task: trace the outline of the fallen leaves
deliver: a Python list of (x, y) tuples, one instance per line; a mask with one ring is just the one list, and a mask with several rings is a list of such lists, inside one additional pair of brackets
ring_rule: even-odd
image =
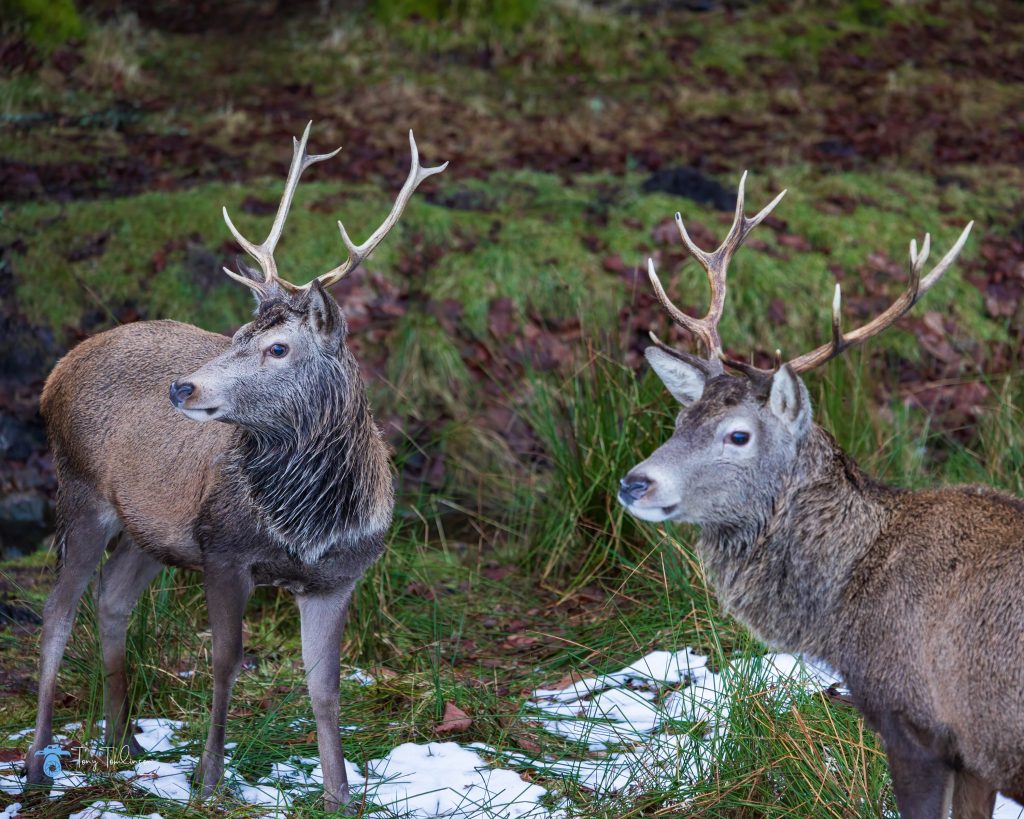
[(459, 733), (469, 730), (473, 723), (472, 718), (464, 711), (457, 706), (453, 702), (449, 701), (445, 705), (441, 722), (435, 726), (435, 732), (441, 735), (445, 735)]
[(540, 686), (540, 688), (547, 690), (563, 690), (586, 678), (580, 671), (573, 669), (554, 683)]

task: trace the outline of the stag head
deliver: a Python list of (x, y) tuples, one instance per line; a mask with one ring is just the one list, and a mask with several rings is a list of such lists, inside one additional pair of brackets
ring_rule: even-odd
[[(224, 267), (226, 275), (250, 288), (257, 300), (256, 318), (236, 332), (228, 349), (192, 374), (170, 384), (170, 400), (178, 410), (195, 421), (219, 420), (237, 423), (257, 429), (285, 426), (298, 415), (296, 404), (306, 401), (319, 385), (344, 383), (352, 368), (345, 368), (347, 324), (339, 306), (327, 289), (365, 260), (396, 224), (414, 191), (425, 179), (444, 170), (448, 163), (428, 168), (421, 166), (414, 136), (410, 130), (411, 170), (387, 218), (361, 245), (354, 244), (340, 220), (337, 224), (348, 255), (344, 262), (300, 287), (280, 277), (274, 255), (302, 172), (310, 166), (335, 156), (341, 149), (313, 156), (306, 151), (311, 122), (300, 139), (293, 140), (293, 156), (284, 191), (267, 239), (257, 245), (245, 238), (235, 227), (225, 207), (223, 218), (238, 243), (259, 265), (258, 271), (239, 259), (237, 273)], [(323, 378), (324, 367), (337, 369), (336, 378)]]
[(711, 307), (703, 319), (693, 319), (670, 302), (650, 262), (649, 275), (657, 297), (675, 323), (692, 332), (707, 348), (706, 358), (669, 347), (652, 334), (653, 345), (644, 351), (649, 364), (682, 407), (671, 438), (621, 480), (618, 498), (633, 516), (650, 521), (674, 520), (707, 525), (741, 526), (765, 517), (782, 481), (794, 472), (801, 446), (813, 427), (811, 398), (800, 376), (896, 323), (940, 278), (962, 250), (974, 222), (968, 224), (953, 247), (932, 270), (922, 277), (931, 241), (926, 234), (920, 254), (915, 240), (910, 243), (910, 268), (908, 289), (886, 310), (866, 325), (845, 334), (841, 326), (841, 291), (837, 283), (832, 306), (832, 340), (783, 364), (778, 352), (774, 369), (762, 369), (725, 357), (717, 327), (724, 311), (727, 264), (750, 230), (763, 220), (780, 201), (785, 190), (751, 220), (743, 216), (745, 172), (739, 184), (735, 217), (727, 238), (713, 254), (703, 251), (690, 240), (679, 214), (675, 216), (683, 242), (706, 270), (711, 289)]

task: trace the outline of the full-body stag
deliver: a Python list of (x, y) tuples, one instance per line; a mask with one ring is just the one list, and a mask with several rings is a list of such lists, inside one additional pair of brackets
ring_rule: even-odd
[(258, 246), (242, 237), (224, 210), (225, 222), (241, 246), (260, 264), (260, 272), (243, 265), (227, 274), (252, 289), (258, 304), (254, 319), (230, 339), (173, 321), (143, 321), (104, 332), (80, 344), (58, 363), (45, 385), (41, 404), (57, 469), (59, 574), (44, 611), (36, 733), (26, 766), (29, 785), (47, 783), (37, 751), (50, 744), (53, 703), (59, 667), (81, 595), (109, 546), (113, 547), (99, 574), (98, 616), (105, 673), (106, 745), (138, 752), (126, 697), (125, 636), (131, 610), (163, 564), (202, 571), (212, 633), (214, 690), (210, 730), (196, 777), (203, 797), (211, 795), (223, 776), (225, 730), (231, 688), (242, 664), (242, 614), (255, 585), (278, 585), (295, 593), (301, 620), (302, 653), (317, 729), (328, 810), (336, 810), (350, 799), (338, 724), (339, 654), (344, 620), (355, 583), (382, 552), (394, 505), (387, 447), (373, 421), (356, 361), (346, 345), (347, 326), (340, 308), (326, 289), (366, 258), (395, 224), (418, 184), (447, 167), (423, 168), (410, 131), (412, 168), (388, 218), (363, 244), (356, 246), (338, 222), (348, 259), (301, 288), (279, 277), (274, 255), (302, 171), (337, 154), (307, 154), (308, 126), (295, 148), (286, 184), (269, 236)]
[(734, 224), (723, 244), (711, 254), (693, 245), (677, 213), (680, 237), (707, 272), (712, 291), (711, 306), (702, 320), (687, 315), (670, 302), (651, 264), (650, 278), (656, 294), (673, 320), (704, 343), (707, 358), (676, 350), (658, 341), (645, 351), (649, 363), (682, 406), (673, 436), (622, 480), (618, 497), (632, 514), (646, 521), (682, 520), (702, 527), (697, 549), (726, 608), (770, 645), (822, 659), (843, 674), (867, 720), (880, 732), (886, 749), (900, 812), (914, 819), (946, 819), (951, 801), (956, 819), (988, 819), (998, 790), (1020, 799), (1024, 791), (1024, 501), (986, 487), (953, 487), (915, 492), (884, 486), (865, 475), (813, 419), (809, 394), (799, 376), (895, 323), (936, 283), (964, 246), (971, 224), (936, 267), (923, 276), (930, 243), (927, 235), (920, 253), (911, 242), (909, 284), (902, 296), (873, 321), (848, 333), (841, 328), (839, 286), (834, 293), (831, 342), (767, 371), (725, 358), (717, 327), (725, 304), (727, 263), (744, 238), (776, 205), (781, 195), (751, 220), (744, 217), (741, 180)]

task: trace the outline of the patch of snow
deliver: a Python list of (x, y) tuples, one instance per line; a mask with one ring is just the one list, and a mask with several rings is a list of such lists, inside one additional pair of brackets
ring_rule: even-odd
[(98, 801), (93, 803), (84, 810), (70, 814), (69, 819), (123, 819), (127, 817), (131, 819), (163, 819), (160, 813), (151, 813), (144, 816), (127, 813), (124, 805), (118, 801)]
[(525, 782), (514, 771), (492, 768), (476, 753), (453, 742), (423, 744), (405, 743), (394, 748), (385, 758), (368, 761), (365, 789), (368, 800), (389, 810), (392, 815), (422, 817), (500, 817), (510, 819), (549, 816), (550, 812), (538, 803), (547, 792), (543, 787)]
[(48, 798), (52, 800), (56, 800), (62, 798), (67, 791), (78, 788), (85, 787), (89, 784), (89, 778), (85, 775), (76, 771), (62, 770), (54, 779)]
[(22, 793), (24, 786), (24, 777), (16, 773), (11, 775), (0, 775), (0, 792), (14, 796)]
[(137, 762), (132, 768), (120, 772), (116, 775), (129, 781), (135, 787), (162, 798), (180, 802), (188, 802), (191, 796), (190, 776), (197, 762), (195, 757), (186, 755), (174, 762), (149, 759)]
[(617, 672), (577, 681), (564, 689), (537, 689), (530, 700), (545, 730), (585, 746), (588, 757), (542, 761), (478, 746), (518, 765), (530, 764), (547, 773), (570, 777), (587, 788), (605, 794), (640, 791), (681, 781), (695, 783), (708, 774), (724, 734), (728, 713), (726, 698), (730, 678), (752, 679), (765, 690), (778, 690), (782, 696), (789, 689), (824, 688), (841, 682), (831, 670), (791, 655), (781, 654), (735, 661), (728, 672), (716, 673), (707, 669), (707, 658), (688, 648), (677, 652), (655, 651)]
[[(537, 689), (528, 704), (547, 730), (579, 744), (579, 758), (539, 759), (478, 744), (463, 746), (453, 742), (403, 743), (381, 758), (368, 761), (363, 771), (346, 759), (347, 774), (354, 800), (364, 800), (374, 816), (424, 819), (563, 819), (570, 803), (551, 809), (541, 803), (548, 793), (542, 786), (524, 781), (516, 771), (485, 761), (481, 753), (510, 765), (529, 767), (551, 776), (566, 777), (599, 794), (626, 794), (674, 784), (697, 783), (711, 775), (727, 735), (728, 702), (737, 681), (770, 693), (781, 708), (802, 692), (841, 684), (833, 671), (785, 653), (738, 660), (718, 673), (707, 668), (707, 658), (687, 649), (680, 651), (655, 651), (616, 672), (578, 681), (563, 689)], [(100, 774), (67, 771), (55, 782), (51, 797), (113, 775), (146, 792), (183, 804), (192, 798), (191, 779), (198, 758), (184, 753), (188, 746), (178, 736), (184, 723), (163, 719), (140, 719), (137, 739), (142, 747), (165, 758), (135, 761), (121, 772)], [(272, 764), (269, 772), (254, 782), (245, 780), (225, 757), (225, 780), (232, 797), (253, 807), (251, 815), (286, 817), (295, 800), (323, 789), (323, 771), (318, 758), (294, 756)], [(128, 814), (120, 802), (96, 802), (70, 819), (120, 819)], [(6, 767), (13, 775), (0, 775), (0, 791), (15, 795), (23, 790), (18, 763)], [(1022, 819), (1024, 810), (1000, 796), (993, 819)], [(16, 802), (0, 814), (0, 819), (12, 819), (21, 807)], [(290, 723), (293, 730), (306, 731), (311, 721), (303, 717)], [(31, 735), (31, 728), (10, 736), (21, 740)], [(63, 730), (78, 730), (82, 726), (69, 723)], [(175, 750), (181, 754), (176, 760), (166, 755)], [(368, 674), (360, 682), (372, 684)]]
[[(511, 819), (554, 817), (538, 803), (547, 792), (543, 787), (524, 782), (515, 771), (491, 767), (477, 752), (449, 742), (424, 744), (406, 743), (395, 748), (386, 756), (366, 763), (366, 776), (351, 762), (346, 760), (347, 775), (354, 798), (383, 808), (377, 815), (407, 819), (488, 817)], [(296, 798), (323, 789), (323, 773), (319, 758), (294, 756), (283, 762), (272, 763), (270, 772), (254, 783), (245, 780), (231, 765), (230, 757), (225, 757), (225, 778), (228, 790), (235, 799), (254, 807), (253, 815), (285, 817)], [(65, 770), (55, 780), (50, 796), (58, 799), (70, 790), (98, 783), (111, 776), (122, 778), (138, 789), (164, 799), (186, 804), (192, 797), (191, 780), (198, 758), (184, 753), (177, 759), (144, 759), (132, 762), (121, 771), (97, 773)], [(186, 745), (177, 736), (184, 724), (176, 720), (142, 718), (136, 721), (141, 731), (134, 735), (144, 749), (154, 754), (185, 749)], [(125, 816), (123, 803), (99, 801), (74, 815), (79, 819), (108, 819)], [(0, 787), (13, 795), (22, 792), (23, 779), (15, 775), (0, 777)], [(10, 819), (18, 807), (0, 817)], [(19, 739), (29, 735), (25, 732), (18, 732)]]
[(180, 746), (180, 743), (174, 741), (175, 735), (184, 728), (184, 723), (180, 721), (160, 718), (144, 718), (136, 720), (136, 724), (141, 731), (135, 734), (135, 739), (144, 750), (151, 753), (155, 753), (172, 750)]
[(347, 680), (354, 681), (362, 685), (373, 685), (376, 681), (373, 676), (361, 669), (356, 668), (344, 678)]

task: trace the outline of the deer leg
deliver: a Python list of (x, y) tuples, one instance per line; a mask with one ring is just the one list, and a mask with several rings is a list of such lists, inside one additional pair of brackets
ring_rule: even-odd
[(880, 728), (888, 759), (896, 800), (902, 819), (948, 819), (953, 781), (953, 772), (942, 756), (926, 744), (904, 722), (898, 715), (888, 714), (881, 722)]
[(953, 803), (953, 819), (991, 819), (995, 808), (996, 790), (986, 782), (974, 775), (965, 771), (957, 771), (954, 778)]
[(134, 736), (134, 727), (129, 720), (128, 687), (125, 660), (125, 639), (131, 613), (141, 595), (162, 568), (162, 564), (146, 554), (126, 535), (122, 535), (121, 541), (101, 569), (99, 580), (98, 616), (105, 673), (105, 743), (109, 753), (116, 755), (126, 749), (132, 756), (141, 754), (142, 750)]
[(231, 689), (241, 669), (243, 658), (242, 627), (245, 607), (252, 590), (252, 582), (248, 572), (235, 572), (222, 569), (207, 568), (204, 577), (207, 603), (212, 636), (214, 691), (209, 733), (196, 778), (196, 784), (203, 798), (211, 797), (223, 778), (225, 732)]
[(106, 509), (83, 492), (72, 496), (73, 488), (62, 486), (62, 494), (58, 500), (60, 520), (64, 523), (56, 534), (61, 556), (57, 579), (44, 607), (40, 654), (38, 708), (34, 739), (26, 758), (26, 785), (51, 785), (53, 780), (43, 773), (44, 757), (35, 755), (52, 742), (52, 720), (58, 673), (77, 610), (78, 603), (118, 525), (117, 519), (112, 510)]
[(338, 811), (349, 803), (349, 789), (338, 721), (339, 701), (340, 647), (348, 606), (354, 586), (354, 581), (327, 593), (297, 595), (297, 603), (300, 611), (303, 660), (311, 702), (317, 726), (317, 740), (324, 777), (326, 811)]

